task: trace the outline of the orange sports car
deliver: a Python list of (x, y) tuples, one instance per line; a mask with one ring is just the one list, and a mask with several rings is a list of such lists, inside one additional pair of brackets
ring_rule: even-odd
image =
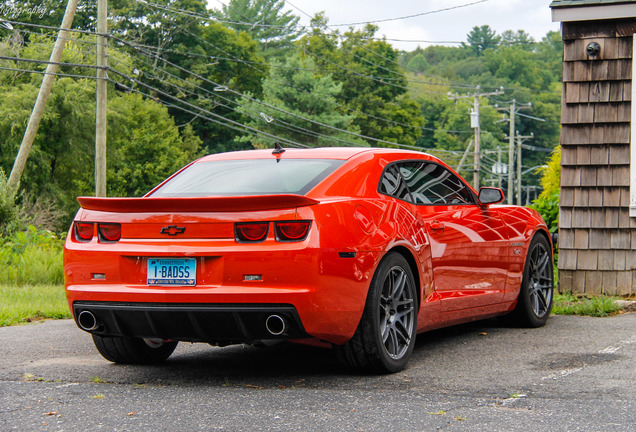
[(80, 206), (65, 243), (64, 266), (67, 299), (78, 327), (90, 333), (100, 354), (112, 362), (143, 364), (167, 360), (179, 341), (202, 342), (218, 345), (286, 340), (331, 345), (344, 363), (354, 369), (376, 372), (397, 372), (405, 367), (419, 332), (503, 314), (519, 325), (535, 327), (545, 324), (552, 306), (553, 280), (552, 241), (544, 221), (533, 209), (502, 204), (502, 190), (485, 187), (477, 192), (451, 168), (433, 156), (419, 152), (390, 149), (354, 148), (277, 149), (210, 154), (188, 165), (140, 198), (78, 198)]

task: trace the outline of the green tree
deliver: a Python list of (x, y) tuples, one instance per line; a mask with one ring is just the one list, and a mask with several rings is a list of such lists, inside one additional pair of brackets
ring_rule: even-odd
[(407, 64), (406, 69), (411, 72), (422, 73), (427, 69), (428, 65), (426, 58), (423, 54), (418, 54), (412, 58)]
[(537, 43), (535, 50), (538, 57), (544, 65), (545, 69), (550, 71), (556, 82), (561, 82), (563, 67), (562, 61), (563, 57), (563, 43), (560, 32), (556, 31), (550, 31), (542, 38), (541, 42)]
[(191, 126), (187, 126), (181, 133), (164, 107), (137, 94), (130, 94), (114, 98), (109, 102), (109, 144), (107, 180), (109, 196), (141, 196), (165, 179), (170, 174), (201, 155), (199, 148), (201, 143), (199, 139), (193, 135)]
[(523, 30), (518, 30), (515, 32), (511, 30), (505, 30), (501, 35), (501, 46), (506, 47), (515, 46), (527, 51), (533, 51), (535, 47), (535, 41), (528, 33)]
[[(312, 31), (299, 40), (299, 44), (304, 56), (313, 60), (322, 74), (330, 74), (335, 81), (342, 84), (342, 91), (337, 99), (344, 108), (339, 108), (342, 114), (355, 113), (354, 123), (359, 129), (362, 135), (403, 144), (413, 145), (421, 133), (422, 120), (416, 103), (407, 93), (408, 89), (405, 74), (398, 61), (398, 53), (388, 42), (374, 38), (378, 28), (370, 24), (359, 30), (349, 30), (343, 34), (329, 29), (324, 14), (317, 14), (312, 21)], [(370, 144), (379, 145), (375, 140), (367, 140)]]
[(501, 38), (496, 33), (496, 32), (487, 25), (475, 26), (467, 36), (467, 41), (474, 54), (481, 55), (488, 49), (496, 49), (500, 42)]
[[(75, 80), (61, 77), (53, 88), (20, 184), (22, 190), (33, 196), (43, 195), (53, 198), (69, 216), (77, 209), (76, 197), (80, 195), (92, 195), (94, 191), (94, 154), (95, 83), (90, 80)], [(179, 132), (166, 108), (137, 94), (117, 94), (110, 88), (108, 119), (108, 195), (138, 196), (146, 192), (164, 178), (191, 160), (200, 155), (199, 140), (186, 130)], [(1, 165), (6, 172), (11, 169), (39, 88), (31, 84), (21, 84), (14, 86), (4, 86), (0, 92), (0, 103)]]
[(285, 0), (231, 0), (227, 5), (223, 3), (221, 11), (215, 11), (214, 15), (220, 19), (224, 25), (238, 32), (244, 31), (257, 41), (264, 57), (268, 59), (283, 57), (287, 49), (291, 48), (293, 41), (299, 37), (298, 17), (289, 11), (283, 11)]
[(140, 73), (137, 79), (145, 84), (134, 87), (145, 93), (150, 93), (170, 106), (169, 111), (179, 125), (190, 124), (203, 142), (203, 147), (210, 153), (236, 148), (233, 129), (207, 119), (212, 118), (222, 123), (228, 122), (221, 117), (236, 121), (240, 117), (235, 111), (235, 104), (239, 93), (260, 94), (262, 81), (268, 70), (263, 58), (258, 52), (258, 44), (245, 32), (237, 32), (218, 22), (210, 21), (204, 0), (178, 0), (169, 2), (163, 8), (129, 0), (117, 0), (120, 9), (113, 8), (113, 32), (127, 41), (135, 43), (135, 47), (125, 44), (122, 48), (133, 57), (132, 63)]
[[(318, 75), (314, 72), (315, 66), (310, 58), (301, 59), (298, 55), (292, 55), (286, 59), (284, 66), (275, 63), (270, 76), (264, 81), (262, 101), (270, 106), (265, 106), (252, 99), (243, 98), (238, 111), (244, 115), (249, 126), (311, 147), (324, 146), (340, 146), (350, 144), (364, 145), (364, 142), (347, 133), (336, 130), (335, 128), (356, 133), (360, 131), (353, 125), (353, 116), (339, 113), (336, 104), (336, 97), (342, 90), (342, 84), (335, 83), (330, 75)], [(265, 148), (274, 146), (272, 140), (261, 136), (248, 135), (240, 138), (240, 142), (250, 142), (255, 148)]]
[(491, 50), (485, 53), (483, 57), (485, 66), (489, 72), (505, 86), (515, 85), (533, 89), (541, 89), (546, 87), (551, 80), (550, 74), (542, 75), (541, 64), (536, 61), (536, 56), (532, 53), (515, 46), (511, 47), (503, 47), (495, 51)]

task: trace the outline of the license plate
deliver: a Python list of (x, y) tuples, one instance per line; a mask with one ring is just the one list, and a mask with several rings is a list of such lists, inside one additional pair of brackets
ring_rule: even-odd
[(181, 259), (172, 258), (168, 259), (150, 258), (147, 264), (147, 285), (153, 285), (174, 286), (179, 285), (192, 286), (196, 285), (196, 259), (191, 258)]

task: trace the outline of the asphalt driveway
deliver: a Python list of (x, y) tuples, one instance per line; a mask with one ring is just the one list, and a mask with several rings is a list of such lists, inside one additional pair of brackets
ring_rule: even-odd
[(0, 329), (0, 431), (77, 430), (133, 431), (242, 430), (366, 430), (575, 431), (636, 431), (636, 313), (604, 318), (552, 316), (545, 327), (538, 329), (505, 328), (494, 319), (420, 335), (408, 368), (402, 373), (380, 376), (348, 375), (335, 360), (330, 350), (294, 345), (282, 345), (266, 348), (239, 346), (216, 348), (201, 344), (182, 344), (164, 365), (148, 367), (114, 365), (100, 358), (89, 335), (77, 329), (72, 321), (55, 321)]

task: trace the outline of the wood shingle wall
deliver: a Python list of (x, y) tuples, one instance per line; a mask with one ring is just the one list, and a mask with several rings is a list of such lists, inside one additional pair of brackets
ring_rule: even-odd
[[(636, 218), (629, 218), (630, 140), (633, 35), (636, 31), (636, 20), (609, 20), (589, 22), (563, 22), (564, 57), (561, 143), (562, 147), (561, 174), (559, 257), (559, 282), (561, 290), (581, 293), (622, 295), (636, 293)], [(592, 42), (597, 42), (601, 48), (599, 56), (587, 57), (586, 46)]]

